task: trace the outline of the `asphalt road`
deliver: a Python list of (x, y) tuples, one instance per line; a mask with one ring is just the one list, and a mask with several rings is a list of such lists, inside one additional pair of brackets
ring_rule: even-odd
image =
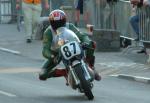
[[(5, 52), (0, 51), (0, 103), (61, 103), (87, 103), (88, 101), (86, 97), (85, 98), (83, 94), (78, 93), (78, 91), (75, 91), (65, 85), (65, 79), (63, 78), (52, 78), (46, 81), (42, 81), (38, 80), (38, 73), (42, 64), (43, 61), (30, 59), (31, 58), (16, 55)], [(109, 75), (105, 75), (101, 81), (99, 82), (94, 81), (94, 86), (93, 91), (95, 98), (94, 100), (89, 102), (96, 103), (134, 103), (132, 102), (139, 103), (149, 103), (150, 101), (150, 97), (149, 99), (150, 91), (149, 93), (150, 86), (147, 84), (121, 79), (110, 76), (110, 72)]]

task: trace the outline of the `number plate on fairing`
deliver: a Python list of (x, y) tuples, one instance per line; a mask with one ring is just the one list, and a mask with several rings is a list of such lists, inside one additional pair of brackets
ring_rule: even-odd
[(81, 50), (78, 43), (76, 41), (72, 41), (72, 42), (67, 43), (61, 47), (61, 52), (63, 56), (66, 60), (68, 60), (77, 55), (81, 54)]

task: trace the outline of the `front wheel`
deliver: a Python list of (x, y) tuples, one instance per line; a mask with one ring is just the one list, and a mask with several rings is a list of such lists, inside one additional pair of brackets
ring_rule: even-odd
[(90, 81), (87, 81), (84, 75), (84, 72), (82, 68), (81, 64), (77, 64), (74, 68), (75, 70), (75, 72), (77, 76), (80, 81), (81, 88), (82, 88), (85, 94), (88, 98), (89, 100), (93, 100), (94, 98), (93, 94), (91, 90), (91, 85)]

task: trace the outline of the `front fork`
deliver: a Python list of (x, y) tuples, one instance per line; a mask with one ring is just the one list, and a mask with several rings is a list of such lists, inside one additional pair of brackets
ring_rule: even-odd
[(70, 66), (69, 66), (71, 74), (72, 74), (74, 80), (76, 85), (79, 85), (80, 83), (80, 82), (75, 73), (72, 67)]
[[(80, 63), (83, 65), (81, 65), (84, 72), (85, 78), (86, 80), (91, 81), (92, 79), (92, 78), (88, 70), (88, 68), (84, 61), (82, 59)], [(75, 84), (78, 85), (80, 84), (80, 82), (72, 67), (73, 66), (69, 66), (71, 74), (72, 74), (74, 81), (75, 79)], [(76, 61), (76, 65), (80, 62), (77, 63)]]
[(88, 70), (88, 67), (83, 60), (81, 60), (82, 68), (84, 69), (84, 73), (86, 80), (91, 81), (92, 79), (92, 78)]

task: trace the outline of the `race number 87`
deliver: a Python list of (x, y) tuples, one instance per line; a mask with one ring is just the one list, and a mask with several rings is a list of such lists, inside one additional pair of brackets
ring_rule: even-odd
[[(75, 54), (76, 54), (76, 46), (74, 42), (72, 43), (69, 44), (71, 45), (65, 46), (64, 45), (63, 50), (66, 56), (66, 57), (70, 57)], [(73, 53), (71, 50), (70, 52), (71, 46), (73, 51)]]

